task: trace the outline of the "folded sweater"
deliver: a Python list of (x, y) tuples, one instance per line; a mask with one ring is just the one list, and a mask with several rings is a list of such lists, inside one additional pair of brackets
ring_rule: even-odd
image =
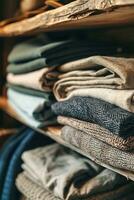
[(92, 136), (112, 146), (124, 151), (130, 151), (134, 150), (134, 136), (130, 136), (126, 138), (123, 138), (117, 135), (115, 135), (106, 129), (96, 124), (79, 120), (77, 119), (67, 117), (59, 116), (58, 118), (58, 122), (61, 124), (70, 126), (83, 132), (88, 134), (90, 139), (90, 136)]
[(116, 168), (125, 170), (129, 171), (133, 173), (134, 171), (134, 153), (132, 152), (125, 152), (118, 149), (107, 144), (88, 134), (78, 130), (69, 126), (65, 126), (62, 130), (61, 137), (68, 143), (80, 149), (85, 153), (96, 160), (97, 160), (105, 164)]
[(59, 70), (64, 74), (59, 75), (60, 80), (55, 83), (54, 90), (55, 97), (59, 100), (63, 100), (67, 98), (67, 97), (78, 89), (79, 90), (93, 88), (101, 88), (122, 89), (134, 89), (134, 83), (133, 79), (134, 75), (134, 60), (133, 58), (129, 58), (109, 57), (103, 56), (99, 55), (101, 56), (93, 56), (82, 59), (67, 63), (59, 67)]
[(70, 99), (62, 102), (58, 102), (52, 105), (52, 109), (55, 114), (74, 118), (84, 121), (85, 121), (97, 124), (107, 129), (113, 133), (122, 137), (133, 136), (134, 130), (134, 113), (131, 113), (116, 106), (101, 100), (95, 98), (89, 97), (85, 97), (75, 96), (77, 97), (73, 97)]
[[(26, 196), (26, 200), (60, 200), (60, 198), (56, 197), (50, 192), (48, 190), (44, 189), (35, 183), (30, 180), (23, 172), (19, 174), (16, 180), (16, 185), (18, 189), (22, 194)], [(123, 186), (108, 192), (88, 197), (82, 198), (72, 197), (72, 200), (76, 199), (77, 198), (77, 200), (105, 200), (119, 200), (117, 199), (124, 200), (130, 200), (133, 198), (129, 199), (127, 196), (128, 192), (132, 197), (133, 193), (133, 183), (130, 183)]]

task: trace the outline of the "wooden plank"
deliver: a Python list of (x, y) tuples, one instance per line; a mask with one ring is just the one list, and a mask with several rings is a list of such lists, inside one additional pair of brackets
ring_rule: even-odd
[[(37, 129), (30, 126), (31, 128), (40, 133), (51, 138), (52, 139), (57, 142), (83, 155), (97, 163), (102, 166), (116, 172), (117, 173), (126, 177), (129, 179), (134, 181), (134, 173), (129, 171), (125, 170), (118, 169), (112, 166), (106, 165), (108, 164), (103, 163), (97, 159), (94, 158), (90, 155), (83, 152), (83, 151), (76, 147), (64, 141), (60, 136), (61, 133), (60, 128), (59, 126), (55, 127), (48, 127), (44, 129)], [(15, 119), (24, 124), (28, 126), (30, 125), (28, 124), (19, 116), (18, 115), (9, 105), (6, 99), (7, 98), (0, 98), (0, 108), (2, 109), (8, 114)]]
[[(125, 6), (117, 7), (119, 6), (109, 8), (109, 6), (103, 8), (99, 8), (103, 10), (102, 11), (98, 10), (97, 4), (93, 6), (94, 10), (90, 9), (89, 8), (89, 1), (87, 0), (77, 0), (65, 6), (49, 11), (39, 14), (33, 17), (29, 18), (3, 26), (0, 27), (0, 36), (4, 36), (6, 37), (13, 36), (26, 35), (33, 34), (41, 32), (50, 31), (57, 31), (88, 28), (98, 28), (114, 26), (133, 26), (134, 24), (134, 5), (129, 6)], [(97, 8), (95, 11), (96, 6)]]

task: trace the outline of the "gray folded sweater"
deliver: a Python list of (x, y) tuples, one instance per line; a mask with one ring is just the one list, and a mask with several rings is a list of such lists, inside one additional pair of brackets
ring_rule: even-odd
[(134, 135), (134, 113), (131, 113), (118, 107), (114, 105), (98, 99), (90, 97), (86, 97), (76, 96), (77, 97), (73, 97), (70, 99), (62, 102), (58, 102), (52, 105), (52, 109), (55, 114), (58, 115), (70, 117), (89, 122), (97, 124), (107, 129), (113, 133), (122, 137), (125, 137)]

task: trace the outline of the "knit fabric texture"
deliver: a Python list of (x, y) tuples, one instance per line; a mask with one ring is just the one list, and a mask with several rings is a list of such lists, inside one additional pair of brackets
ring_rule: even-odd
[[(30, 180), (24, 173), (20, 173), (22, 174), (19, 174), (16, 180), (16, 184), (18, 189), (21, 193), (25, 195), (27, 200), (61, 200), (57, 197), (53, 197), (55, 196), (47, 190), (39, 186), (35, 183)], [(127, 193), (129, 193), (129, 195), (133, 195), (133, 188), (132, 190), (133, 185), (131, 182), (130, 184), (126, 184), (126, 185), (121, 187), (118, 189), (105, 193), (101, 193), (101, 194), (89, 197), (81, 198), (80, 199), (75, 196), (70, 199), (75, 200), (73, 199), (82, 200), (102, 200), (113, 200), (113, 198), (116, 200), (117, 200), (120, 198), (122, 200), (121, 196), (126, 198), (126, 200), (128, 200), (130, 199), (125, 197), (127, 197)]]
[(89, 134), (87, 135), (92, 136), (112, 146), (124, 151), (129, 151), (134, 150), (134, 137), (132, 136), (126, 137), (128, 138), (123, 138), (117, 135), (115, 135), (106, 129), (96, 124), (79, 120), (74, 118), (65, 117), (61, 116), (58, 117), (58, 122), (61, 124), (70, 126), (79, 130), (83, 132)]
[(68, 126), (64, 126), (62, 130), (61, 137), (70, 144), (71, 144), (80, 149), (85, 153), (89, 155), (95, 159), (100, 161), (107, 165), (109, 165), (119, 169), (127, 170), (131, 172), (134, 172), (134, 154), (132, 151), (131, 153), (122, 151), (103, 142), (93, 137), (88, 134), (73, 128)]
[(94, 56), (83, 59), (77, 60), (73, 62), (67, 63), (59, 68), (61, 71), (65, 71), (67, 72), (58, 76), (60, 80), (55, 83), (54, 90), (55, 95), (57, 99), (58, 100), (66, 98), (68, 95), (70, 93), (76, 89), (86, 89), (91, 87), (103, 88), (124, 89), (134, 89), (134, 83), (133, 79), (134, 75), (134, 59), (132, 58), (119, 58), (113, 57), (97, 56)]
[(26, 174), (22, 173), (20, 174), (19, 174), (16, 180), (16, 185), (18, 189), (22, 194), (26, 196), (27, 199), (32, 200), (60, 200), (60, 198), (56, 197), (49, 191), (41, 187), (37, 184), (33, 182), (26, 176), (24, 175)]
[(80, 120), (89, 122), (97, 124), (107, 129), (113, 133), (122, 137), (131, 136), (133, 135), (134, 131), (134, 113), (131, 113), (120, 108), (107, 102), (95, 98), (89, 97), (82, 97), (76, 96), (78, 97), (73, 97), (70, 99), (62, 102), (58, 102), (52, 105), (52, 109), (55, 114), (79, 119)]

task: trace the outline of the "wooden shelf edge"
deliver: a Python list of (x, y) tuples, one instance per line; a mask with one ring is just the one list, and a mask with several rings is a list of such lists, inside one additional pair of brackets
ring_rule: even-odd
[(107, 168), (133, 181), (134, 181), (134, 173), (130, 172), (126, 170), (124, 170), (118, 169), (114, 167), (103, 163), (97, 159), (93, 158), (92, 156), (88, 154), (83, 152), (83, 151), (76, 147), (64, 141), (60, 136), (60, 134), (59, 127), (48, 127), (44, 129), (41, 129), (32, 127), (28, 124), (15, 112), (11, 106), (9, 106), (7, 99), (2, 97), (1, 99), (0, 97), (0, 109), (1, 109), (7, 113), (10, 116), (16, 120), (27, 126), (44, 135), (51, 138), (52, 139), (58, 143), (69, 148), (90, 159), (103, 167)]
[(7, 37), (15, 36), (30, 35), (41, 32), (56, 31), (70, 30), (77, 29), (90, 28), (88, 29), (95, 28), (101, 28), (112, 26), (112, 27), (127, 26), (133, 26), (134, 24), (134, 5), (130, 6), (125, 6), (116, 8), (112, 11), (109, 11), (102, 13), (94, 15), (77, 17), (74, 19), (69, 18), (69, 16), (65, 17), (62, 18), (58, 20), (58, 16), (56, 20), (54, 20), (54, 17), (59, 14), (55, 9), (51, 11), (47, 11), (46, 13), (42, 13), (30, 18), (25, 19), (21, 21), (8, 24), (2, 27), (0, 27), (0, 36)]

